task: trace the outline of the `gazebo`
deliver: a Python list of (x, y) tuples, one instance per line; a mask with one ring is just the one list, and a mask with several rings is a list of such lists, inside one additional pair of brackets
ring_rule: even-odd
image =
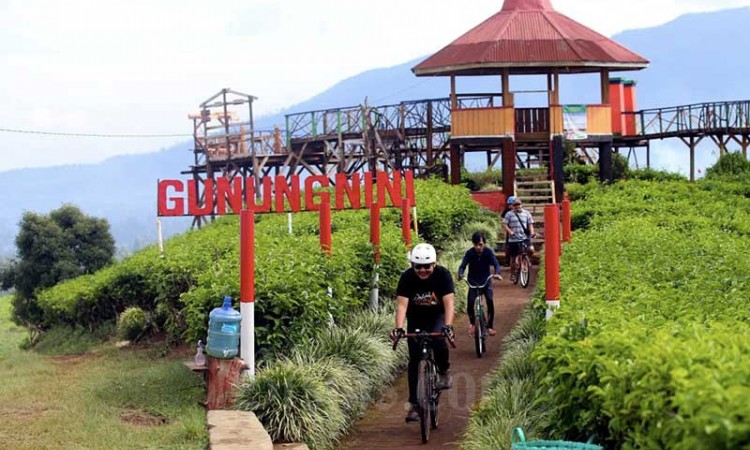
[[(584, 124), (585, 131), (577, 137), (599, 148), (600, 169), (611, 177), (612, 122), (609, 79), (610, 72), (639, 70), (648, 67), (647, 60), (608, 38), (555, 11), (549, 0), (505, 0), (501, 10), (413, 68), (415, 76), (449, 76), (451, 89), (451, 181), (458, 184), (460, 176), (460, 162), (464, 152), (485, 148), (502, 148), (503, 189), (507, 196), (513, 191), (517, 150), (532, 148), (546, 149), (554, 179), (561, 178), (562, 160), (564, 136), (574, 137), (565, 130), (568, 123)], [(559, 102), (559, 78), (561, 74), (580, 74), (600, 73), (601, 103), (567, 108)], [(531, 108), (516, 108), (509, 81), (511, 75), (547, 75), (547, 105)], [(456, 78), (460, 76), (498, 76), (501, 92), (496, 94), (460, 94), (456, 92)], [(563, 116), (569, 111), (575, 121)]]

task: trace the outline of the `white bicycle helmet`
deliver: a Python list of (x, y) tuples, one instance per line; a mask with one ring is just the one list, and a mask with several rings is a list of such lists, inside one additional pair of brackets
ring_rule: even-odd
[(428, 264), (435, 263), (437, 259), (436, 256), (436, 252), (435, 248), (431, 245), (426, 243), (420, 243), (415, 246), (411, 252), (410, 261), (415, 264)]

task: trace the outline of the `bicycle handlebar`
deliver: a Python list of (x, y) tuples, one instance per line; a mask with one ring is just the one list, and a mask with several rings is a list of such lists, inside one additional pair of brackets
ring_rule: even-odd
[[(398, 343), (401, 338), (409, 338), (432, 337), (441, 337), (446, 338), (445, 334), (441, 332), (419, 332), (417, 333), (405, 333), (399, 338), (394, 341), (392, 347), (395, 351)], [(456, 348), (455, 341), (448, 339), (448, 341), (452, 348)]]
[(475, 286), (470, 284), (467, 278), (463, 278), (462, 280), (467, 284), (469, 288), (474, 289), (481, 289), (485, 288), (490, 281), (495, 275), (491, 274), (489, 276), (484, 283), (480, 286)]

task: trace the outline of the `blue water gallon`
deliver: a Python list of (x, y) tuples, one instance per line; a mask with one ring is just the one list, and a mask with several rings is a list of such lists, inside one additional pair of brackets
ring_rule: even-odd
[(232, 308), (232, 298), (229, 296), (225, 296), (223, 304), (221, 308), (214, 308), (210, 313), (209, 318), (208, 337), (206, 349), (207, 354), (217, 358), (229, 359), (238, 355), (239, 351), (241, 317), (240, 313)]

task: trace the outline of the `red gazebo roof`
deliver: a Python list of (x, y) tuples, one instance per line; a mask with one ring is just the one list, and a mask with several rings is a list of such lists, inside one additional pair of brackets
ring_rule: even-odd
[(623, 70), (639, 70), (648, 66), (647, 60), (608, 38), (555, 11), (549, 0), (505, 0), (501, 11), (492, 16), (416, 66), (411, 70), (418, 76), (461, 75), (484, 75), (501, 73), (507, 67), (511, 74), (547, 74), (555, 67), (564, 73), (597, 72), (604, 67), (612, 71)]

